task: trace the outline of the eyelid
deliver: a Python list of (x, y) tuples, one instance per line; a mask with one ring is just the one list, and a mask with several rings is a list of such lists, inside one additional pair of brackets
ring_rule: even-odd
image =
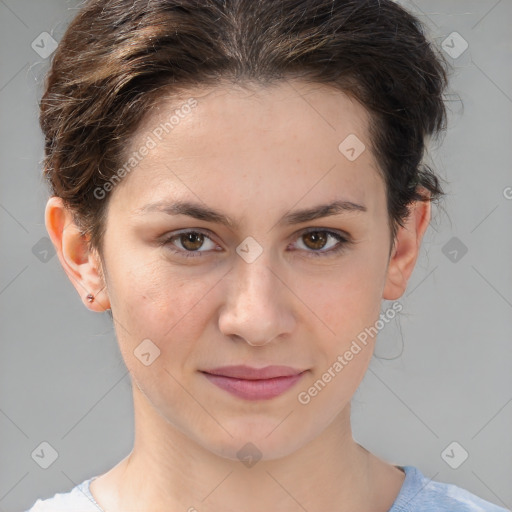
[(335, 234), (347, 240), (347, 242), (352, 241), (352, 237), (348, 232), (341, 230), (333, 228), (323, 227), (318, 227), (314, 226), (316, 227), (311, 227), (300, 230), (297, 236), (300, 236), (312, 232), (325, 232)]
[(198, 233), (203, 235), (210, 240), (210, 241), (219, 245), (215, 240), (216, 239), (212, 236), (212, 232), (207, 229), (201, 228), (186, 228), (164, 235), (160, 240), (158, 244), (162, 246), (171, 245), (174, 247), (170, 251), (180, 254), (191, 255), (212, 252), (210, 251), (203, 251), (199, 250), (195, 251), (185, 251), (176, 247), (172, 242), (175, 238), (177, 238), (181, 235), (191, 233)]
[(304, 257), (326, 257), (324, 258), (334, 257), (344, 251), (346, 248), (354, 243), (352, 237), (347, 232), (331, 228), (315, 227), (305, 228), (299, 232), (296, 238), (298, 239), (307, 234), (313, 232), (318, 232), (327, 233), (327, 235), (337, 240), (337, 244), (329, 249), (325, 250), (321, 249), (316, 251), (314, 250), (302, 250), (307, 256)]
[[(314, 256), (333, 255), (343, 250), (345, 246), (352, 245), (354, 242), (351, 236), (345, 231), (332, 228), (311, 226), (313, 227), (304, 228), (293, 234), (293, 240), (296, 240), (305, 235), (311, 232), (324, 232), (338, 240), (338, 244), (333, 248), (326, 250), (310, 250), (305, 252)], [(185, 228), (163, 236), (159, 244), (163, 246), (168, 245), (172, 245), (171, 251), (185, 257), (201, 257), (202, 253), (207, 254), (213, 251), (185, 251), (176, 247), (172, 243), (173, 240), (181, 235), (189, 233), (198, 233), (203, 235), (211, 241), (218, 244), (215, 239), (210, 230), (202, 228)], [(199, 256), (193, 256), (197, 254)]]

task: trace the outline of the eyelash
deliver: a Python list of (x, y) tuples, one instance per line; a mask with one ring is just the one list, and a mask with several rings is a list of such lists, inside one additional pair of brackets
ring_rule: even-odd
[[(316, 228), (312, 228), (301, 232), (298, 237), (299, 238), (310, 233), (326, 233), (331, 236), (339, 242), (335, 247), (325, 251), (320, 250), (316, 251), (313, 250), (305, 251), (313, 257), (326, 257), (336, 255), (352, 242), (346, 237), (337, 232), (326, 229)], [(201, 230), (196, 229), (181, 232), (165, 238), (161, 243), (162, 246), (169, 246), (171, 251), (174, 253), (184, 257), (202, 257), (202, 252), (210, 252), (208, 251), (186, 251), (174, 248), (172, 242), (173, 240), (178, 238), (182, 235), (194, 233), (203, 235), (214, 242), (208, 234)]]

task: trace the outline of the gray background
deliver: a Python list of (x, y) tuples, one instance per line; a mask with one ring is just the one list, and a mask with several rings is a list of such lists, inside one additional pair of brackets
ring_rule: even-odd
[[(454, 30), (470, 45), (458, 58), (449, 57), (455, 68), (450, 87), (450, 127), (441, 147), (432, 147), (429, 157), (441, 175), (450, 182), (443, 208), (433, 208), (433, 221), (425, 237), (422, 253), (402, 301), (404, 312), (380, 332), (375, 357), (353, 401), (353, 427), (356, 440), (391, 463), (417, 466), (430, 478), (459, 485), (484, 498), (508, 508), (512, 507), (512, 229), (512, 136), (512, 39), (509, 22), (512, 17), (511, 0), (461, 1), (401, 1), (403, 5), (418, 15), (439, 47)], [(0, 402), (0, 512), (26, 510), (37, 498), (67, 491), (85, 479), (108, 470), (132, 450), (133, 416), (129, 376), (121, 358), (109, 316), (87, 311), (51, 250), (45, 253), (44, 209), (48, 194), (41, 177), (42, 139), (37, 120), (37, 104), (49, 59), (40, 57), (30, 45), (46, 30), (58, 41), (79, 3), (65, 0), (0, 0), (0, 218), (1, 224), (0, 309), (1, 313)], [(42, 442), (48, 442), (59, 455), (49, 469), (43, 469), (32, 455)], [(455, 470), (446, 463), (441, 454), (454, 441), (460, 444), (450, 453), (453, 465), (466, 449), (470, 456)], [(450, 37), (445, 44), (460, 50), (461, 41)]]

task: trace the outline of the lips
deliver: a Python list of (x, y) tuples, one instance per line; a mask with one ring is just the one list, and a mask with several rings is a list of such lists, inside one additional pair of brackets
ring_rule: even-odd
[(239, 398), (247, 400), (265, 400), (275, 398), (291, 388), (303, 377), (307, 370), (300, 370), (286, 366), (269, 366), (259, 369), (242, 365), (217, 368), (202, 372), (209, 382), (221, 389)]
[(305, 371), (287, 366), (277, 366), (275, 365), (262, 368), (255, 368), (244, 365), (238, 365), (236, 366), (231, 366), (221, 367), (209, 370), (205, 370), (204, 372), (212, 375), (217, 375), (239, 379), (254, 380), (268, 379), (280, 377), (287, 377), (297, 375)]

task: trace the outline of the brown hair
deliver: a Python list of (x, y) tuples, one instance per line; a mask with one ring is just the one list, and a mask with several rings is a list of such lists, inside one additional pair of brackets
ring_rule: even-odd
[(442, 95), (447, 83), (446, 62), (440, 53), (426, 38), (420, 20), (390, 0), (91, 0), (86, 2), (69, 26), (54, 55), (40, 106), (40, 123), (45, 136), (44, 172), (53, 194), (62, 198), (73, 213), (75, 221), (89, 240), (91, 247), (101, 252), (108, 198), (100, 199), (93, 192), (113, 177), (121, 164), (121, 157), (143, 117), (162, 96), (182, 93), (195, 86), (214, 86), (232, 83), (270, 85), (282, 79), (297, 78), (334, 87), (359, 101), (371, 115), (370, 139), (386, 188), (389, 223), (393, 241), (398, 227), (407, 216), (411, 200), (434, 201), (443, 195), (440, 180), (423, 161), (426, 140), (446, 128), (446, 111)]

